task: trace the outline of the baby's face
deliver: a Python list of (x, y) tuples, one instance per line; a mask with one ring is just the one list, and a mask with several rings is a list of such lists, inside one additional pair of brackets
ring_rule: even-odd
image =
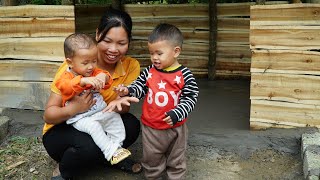
[(97, 65), (97, 47), (95, 46), (88, 49), (78, 49), (75, 53), (74, 57), (71, 60), (72, 64), (71, 65), (72, 72), (73, 71), (79, 75), (81, 75), (85, 77), (90, 77)]

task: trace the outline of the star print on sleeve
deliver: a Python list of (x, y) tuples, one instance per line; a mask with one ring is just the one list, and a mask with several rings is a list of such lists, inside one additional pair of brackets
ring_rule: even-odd
[(161, 81), (162, 82), (158, 83), (159, 87), (159, 89), (163, 88), (164, 90), (165, 88), (166, 83), (161, 80)]
[(181, 76), (176, 76), (174, 80), (177, 84), (180, 84), (181, 82)]
[(147, 79), (152, 78), (152, 73), (149, 72), (148, 75)]

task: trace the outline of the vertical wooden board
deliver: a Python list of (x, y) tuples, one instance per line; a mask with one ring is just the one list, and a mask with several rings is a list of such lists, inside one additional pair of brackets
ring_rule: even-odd
[(300, 75), (283, 74), (267, 73), (251, 73), (251, 79), (250, 98), (252, 99), (259, 100), (257, 99), (266, 100), (281, 101), (301, 104), (305, 104), (320, 105), (320, 76)]
[(284, 102), (264, 100), (251, 100), (250, 117), (250, 127), (253, 129), (259, 129), (273, 127), (284, 127), (288, 128), (295, 127), (320, 127), (320, 106), (316, 105), (312, 105), (300, 104)]
[(0, 100), (1, 104), (0, 107), (4, 108), (8, 107), (9, 108), (29, 109), (40, 110), (44, 110), (45, 105), (49, 96), (50, 90), (50, 83), (48, 82), (30, 82), (10, 81), (0, 81)]
[(283, 50), (254, 50), (252, 54), (251, 72), (270, 73), (296, 74), (301, 74), (320, 75), (320, 52), (307, 51)]

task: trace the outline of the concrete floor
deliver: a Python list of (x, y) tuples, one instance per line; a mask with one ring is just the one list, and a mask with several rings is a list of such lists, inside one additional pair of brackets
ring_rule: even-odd
[[(199, 96), (198, 101), (194, 110), (190, 115), (188, 119), (188, 124), (190, 133), (200, 133), (213, 134), (218, 132), (222, 130), (249, 130), (250, 106), (249, 92), (250, 86), (250, 80), (221, 80), (209, 81), (205, 79), (201, 79), (197, 81), (199, 88)], [(131, 108), (132, 112), (139, 117), (141, 113), (141, 109), (140, 109), (143, 99), (137, 104), (133, 104)]]
[[(197, 154), (201, 155), (201, 161), (203, 161), (203, 167), (201, 169), (211, 162), (210, 158), (217, 157), (226, 154), (236, 154), (245, 159), (257, 150), (272, 149), (281, 153), (287, 153), (296, 155), (300, 153), (300, 149), (301, 135), (306, 132), (319, 131), (314, 128), (280, 129), (270, 129), (263, 131), (250, 131), (249, 125), (250, 113), (250, 80), (220, 80), (210, 81), (202, 79), (197, 81), (201, 92), (195, 109), (190, 115), (188, 121), (189, 132), (188, 151), (191, 157), (199, 158)], [(12, 109), (6, 109), (2, 114), (10, 117), (10, 135), (35, 136), (41, 136), (41, 132), (43, 124), (42, 115), (43, 111), (27, 111)], [(140, 137), (131, 148), (132, 153), (134, 154), (133, 158), (137, 160), (141, 157), (141, 140)], [(117, 171), (113, 173), (108, 173), (108, 177), (113, 178), (116, 176), (122, 179), (141, 179), (142, 174), (131, 177), (126, 175), (127, 178), (123, 178), (123, 173)], [(87, 175), (87, 179), (105, 179), (106, 176), (103, 170)], [(132, 113), (140, 118), (142, 101), (137, 104), (133, 104), (131, 108)], [(203, 172), (194, 171), (188, 175), (188, 179), (194, 179), (190, 177), (199, 177), (199, 179), (207, 179), (205, 178), (200, 178)], [(205, 156), (198, 151), (205, 150)], [(221, 174), (227, 173), (222, 169)], [(193, 168), (194, 164), (188, 167)]]
[(195, 109), (191, 114), (188, 122), (190, 129), (190, 133), (204, 133), (211, 134), (222, 129), (225, 130), (249, 130), (250, 106), (250, 96), (249, 92), (250, 88), (250, 80), (219, 80), (213, 81), (203, 80), (199, 80), (198, 83), (200, 91), (199, 98), (198, 102)]

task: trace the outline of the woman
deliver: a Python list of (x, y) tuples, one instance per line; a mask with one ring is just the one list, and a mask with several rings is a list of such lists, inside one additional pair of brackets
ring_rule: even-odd
[[(73, 98), (67, 106), (61, 108), (62, 100), (60, 92), (55, 85), (56, 80), (67, 67), (66, 61), (64, 62), (57, 71), (55, 78), (51, 86), (51, 93), (47, 103), (44, 115), (45, 125), (43, 131), (43, 143), (48, 153), (53, 159), (59, 163), (59, 168), (61, 176), (57, 172), (54, 176), (66, 179), (70, 179), (75, 176), (84, 168), (101, 163), (105, 163), (104, 157), (101, 151), (96, 145), (88, 134), (81, 132), (70, 126), (66, 125), (65, 121), (76, 114), (86, 111), (95, 103), (92, 99), (92, 94), (89, 93)], [(139, 76), (140, 72), (140, 66), (138, 60), (125, 56), (128, 50), (129, 44), (131, 38), (132, 22), (131, 17), (125, 12), (112, 9), (108, 9), (101, 18), (100, 23), (96, 31), (96, 36), (98, 51), (98, 67), (107, 71), (112, 75), (113, 81), (112, 87), (121, 84), (129, 84)], [(126, 98), (119, 98), (117, 94), (110, 88), (101, 92), (101, 94), (108, 105), (109, 110), (114, 110), (120, 113), (126, 130), (126, 138), (123, 143), (123, 147), (126, 148), (135, 142), (140, 132), (140, 122), (136, 117), (129, 113), (128, 114), (130, 102), (135, 101), (138, 99)], [(127, 159), (114, 166), (125, 171), (133, 173), (139, 173), (142, 169), (141, 165), (127, 158)], [(122, 106), (117, 106), (122, 103)]]

